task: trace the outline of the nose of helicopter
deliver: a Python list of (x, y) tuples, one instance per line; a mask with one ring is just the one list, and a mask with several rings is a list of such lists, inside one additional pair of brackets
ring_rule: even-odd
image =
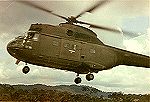
[(16, 54), (21, 47), (21, 43), (20, 45), (17, 41), (14, 40), (10, 42), (7, 44), (7, 49), (8, 53), (14, 57), (15, 57)]

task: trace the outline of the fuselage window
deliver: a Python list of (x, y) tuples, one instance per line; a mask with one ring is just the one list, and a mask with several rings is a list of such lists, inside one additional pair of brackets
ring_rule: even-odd
[(73, 31), (71, 30), (67, 30), (67, 34), (68, 36), (72, 36), (73, 35)]
[(90, 53), (95, 54), (95, 49), (91, 48), (90, 51)]

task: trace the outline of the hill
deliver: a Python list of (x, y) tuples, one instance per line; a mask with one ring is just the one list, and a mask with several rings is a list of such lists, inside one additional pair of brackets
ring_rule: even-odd
[(65, 85), (53, 86), (49, 86), (40, 84), (36, 84), (34, 85), (13, 85), (14, 88), (18, 90), (19, 89), (28, 90), (28, 91), (32, 90), (36, 88), (40, 90), (42, 89), (45, 90), (56, 90), (62, 92), (68, 92), (72, 94), (78, 94), (87, 95), (95, 97), (101, 97), (99, 96), (108, 97), (108, 95), (112, 94), (112, 92), (103, 92), (95, 88), (87, 86), (83, 86), (82, 84), (82, 86), (72, 85)]
[(86, 86), (80, 85), (82, 86), (72, 85), (68, 85), (50, 86), (40, 84), (30, 85), (14, 85), (4, 84), (0, 84), (0, 101), (41, 101), (60, 102), (149, 102), (150, 100), (150, 94), (148, 95), (140, 95), (128, 94), (124, 94), (120, 92), (119, 93), (115, 92), (116, 93), (110, 92), (104, 92), (92, 87)]

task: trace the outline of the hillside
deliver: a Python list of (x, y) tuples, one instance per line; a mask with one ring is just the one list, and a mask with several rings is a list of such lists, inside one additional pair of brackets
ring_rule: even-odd
[(16, 85), (0, 84), (0, 101), (41, 101), (60, 102), (120, 102), (149, 102), (150, 100), (150, 95), (135, 95), (129, 94), (129, 95), (121, 93), (122, 92), (117, 93), (107, 92), (103, 92), (95, 88), (87, 86), (68, 85), (53, 86), (49, 86), (40, 84), (30, 85)]
[(53, 86), (48, 86), (40, 84), (36, 84), (34, 85), (27, 85), (29, 86), (23, 85), (13, 85), (14, 88), (18, 90), (18, 89), (29, 90), (27, 91), (32, 90), (36, 88), (40, 90), (56, 90), (62, 92), (68, 92), (72, 94), (78, 94), (87, 95), (95, 97), (101, 97), (99, 96), (108, 97), (108, 95), (113, 94), (110, 92), (111, 93), (107, 92), (103, 92), (95, 88), (87, 86), (83, 86), (71, 85), (63, 85), (55, 86), (51, 87)]

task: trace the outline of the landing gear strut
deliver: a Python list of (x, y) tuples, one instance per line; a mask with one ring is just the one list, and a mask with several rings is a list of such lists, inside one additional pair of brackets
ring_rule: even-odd
[[(90, 81), (94, 79), (94, 75), (90, 73), (86, 75), (86, 80)], [(77, 76), (74, 81), (76, 84), (82, 83), (80, 82), (82, 81), (81, 78), (79, 76), (79, 74), (77, 74)]]
[(81, 83), (82, 80), (81, 79), (79, 76), (79, 74), (77, 74), (77, 78), (75, 78), (74, 82), (77, 84)]
[(94, 79), (94, 75), (92, 74), (87, 74), (86, 77), (87, 80), (90, 81)]
[(22, 70), (23, 73), (26, 74), (30, 71), (30, 68), (26, 65)]

